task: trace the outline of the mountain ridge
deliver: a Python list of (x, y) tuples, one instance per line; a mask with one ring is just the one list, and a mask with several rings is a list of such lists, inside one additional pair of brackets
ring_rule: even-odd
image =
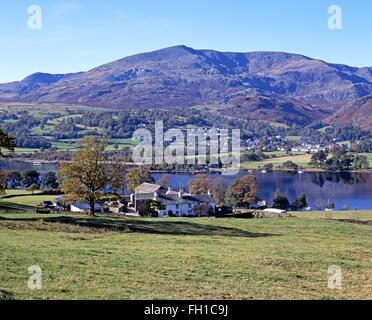
[(184, 108), (198, 106), (214, 106), (223, 113), (233, 116), (240, 116), (238, 110), (245, 110), (244, 116), (249, 120), (270, 120), (286, 123), (306, 124), (319, 119), (335, 119), (331, 116), (348, 106), (357, 106), (359, 100), (372, 94), (372, 68), (366, 67), (360, 68), (339, 64), (334, 64), (297, 54), (282, 52), (259, 51), (243, 53), (237, 52), (223, 52), (207, 49), (199, 50), (181, 45), (144, 53), (133, 55), (99, 66), (88, 71), (62, 75), (39, 73), (33, 74), (21, 81), (0, 85), (0, 102), (11, 102), (54, 103), (78, 104), (125, 109), (134, 108)]

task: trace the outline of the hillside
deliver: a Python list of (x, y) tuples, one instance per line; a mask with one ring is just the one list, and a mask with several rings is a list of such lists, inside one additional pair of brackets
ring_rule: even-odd
[(353, 125), (357, 127), (360, 127), (364, 129), (372, 129), (372, 95), (368, 96), (360, 99), (351, 105), (349, 105), (341, 109), (326, 120), (326, 122), (330, 123), (336, 123), (340, 125)]
[(327, 118), (337, 112), (345, 105), (358, 107), (355, 103), (359, 99), (372, 94), (372, 68), (356, 68), (343, 65), (332, 64), (300, 55), (276, 52), (261, 52), (243, 53), (221, 52), (210, 50), (197, 50), (184, 46), (177, 46), (152, 52), (135, 55), (97, 67), (87, 72), (64, 75), (35, 74), (19, 82), (0, 85), (0, 101), (79, 104), (103, 107), (124, 108), (170, 108), (200, 106), (214, 106), (231, 116), (240, 116), (242, 110), (253, 119), (278, 121), (288, 123), (306, 124), (316, 120)]

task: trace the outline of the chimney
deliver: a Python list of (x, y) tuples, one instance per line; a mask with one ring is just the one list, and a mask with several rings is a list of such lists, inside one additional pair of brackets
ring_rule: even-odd
[(183, 193), (182, 189), (180, 189), (178, 195), (179, 198), (181, 199), (183, 195)]
[(211, 192), (212, 191), (208, 190), (208, 193), (207, 193), (209, 197), (213, 196), (211, 194)]
[(158, 197), (158, 193), (156, 192), (155, 191), (153, 200), (156, 201), (157, 201)]

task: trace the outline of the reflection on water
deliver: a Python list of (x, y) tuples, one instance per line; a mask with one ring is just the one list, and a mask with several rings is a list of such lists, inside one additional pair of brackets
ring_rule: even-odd
[[(257, 176), (260, 186), (260, 196), (271, 205), (272, 195), (275, 191), (280, 190), (286, 194), (292, 203), (298, 194), (303, 192), (307, 195), (309, 203), (313, 209), (320, 207), (324, 208), (328, 201), (334, 202), (338, 210), (346, 206), (350, 209), (372, 209), (372, 173), (343, 173), (307, 172), (301, 174), (285, 172), (278, 172), (263, 174), (258, 172), (251, 174)], [(58, 164), (50, 164), (34, 165), (31, 163), (19, 162), (12, 160), (2, 160), (0, 163), (0, 170), (36, 170), (42, 173), (58, 170)], [(189, 181), (194, 177), (190, 174), (170, 174), (170, 183), (173, 189), (187, 189)], [(233, 176), (222, 176), (218, 174), (211, 174), (211, 178), (221, 177), (228, 184), (238, 177), (248, 173), (242, 171), (239, 175)], [(153, 174), (154, 178), (158, 181), (164, 174)]]
[(20, 161), (10, 160), (2, 159), (4, 160), (0, 160), (0, 170), (13, 170), (18, 171), (31, 170), (35, 170), (41, 173), (51, 172), (55, 172), (58, 171), (58, 164), (54, 163), (42, 164), (38, 164), (34, 165), (33, 163)]

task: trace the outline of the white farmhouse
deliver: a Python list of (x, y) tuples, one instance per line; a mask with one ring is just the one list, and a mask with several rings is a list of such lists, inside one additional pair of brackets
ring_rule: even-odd
[(209, 206), (214, 213), (216, 209), (216, 204), (210, 193), (206, 195), (194, 195), (186, 193), (181, 190), (177, 192), (170, 190), (166, 191), (158, 185), (145, 183), (138, 187), (132, 197), (135, 207), (135, 211), (140, 214), (143, 212), (146, 203), (153, 201), (158, 203), (159, 207), (158, 211), (159, 217), (164, 217), (168, 216), (183, 217), (194, 216), (194, 210), (196, 206), (203, 205)]

